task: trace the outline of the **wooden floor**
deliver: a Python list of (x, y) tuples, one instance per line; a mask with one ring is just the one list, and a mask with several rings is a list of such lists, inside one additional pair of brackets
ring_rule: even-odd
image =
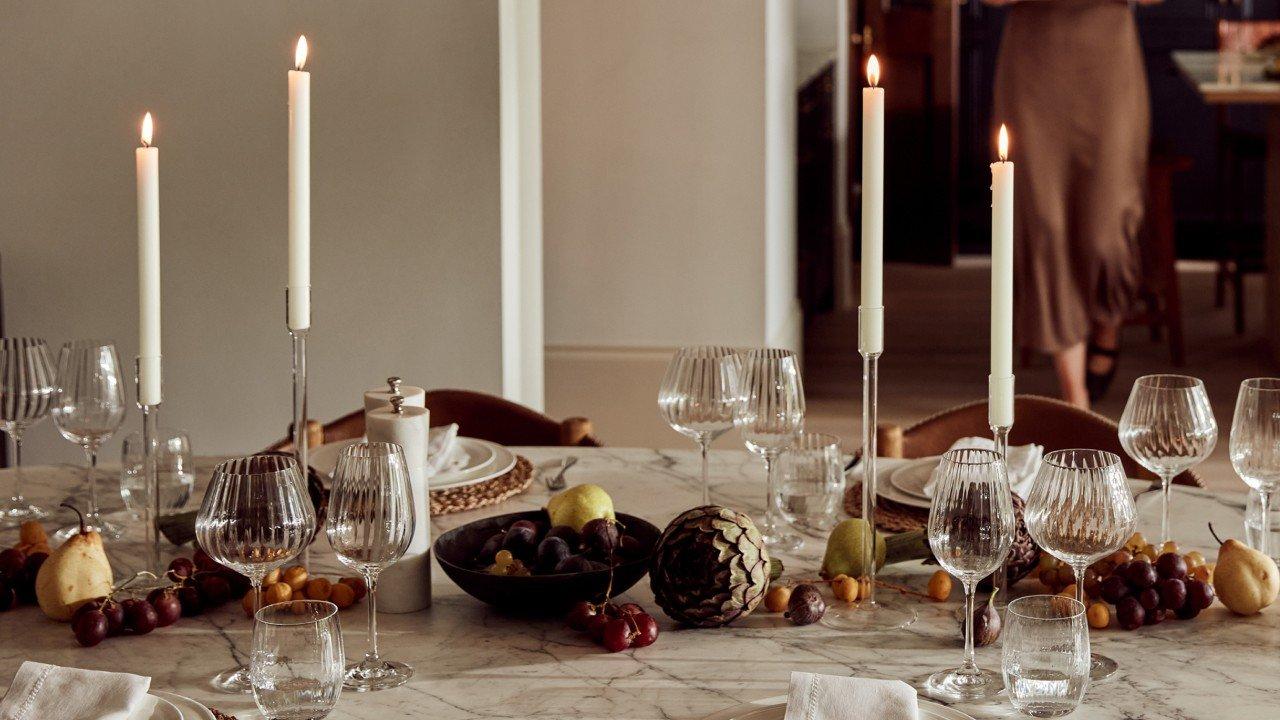
[[(937, 268), (900, 265), (885, 268), (886, 350), (881, 362), (881, 421), (905, 424), (943, 409), (985, 396), (988, 369), (989, 265), (979, 261), (961, 261), (956, 268)], [(1245, 489), (1231, 468), (1227, 454), (1229, 429), (1238, 385), (1244, 378), (1277, 374), (1277, 369), (1268, 361), (1258, 332), (1262, 319), (1262, 276), (1249, 277), (1247, 285), (1249, 333), (1239, 337), (1232, 332), (1231, 308), (1213, 308), (1213, 266), (1199, 263), (1180, 266), (1188, 363), (1181, 369), (1172, 365), (1166, 343), (1152, 343), (1145, 328), (1131, 327), (1125, 331), (1118, 375), (1110, 394), (1095, 409), (1118, 420), (1135, 377), (1156, 372), (1177, 372), (1199, 376), (1205, 381), (1220, 429), (1219, 444), (1200, 472), (1211, 487), (1227, 490)], [(805, 382), (808, 399), (807, 428), (841, 435), (851, 449), (859, 444), (861, 359), (857, 352), (857, 311), (810, 318), (805, 331)], [(1018, 392), (1056, 395), (1056, 384), (1046, 358), (1038, 358), (1032, 368), (1016, 368)]]

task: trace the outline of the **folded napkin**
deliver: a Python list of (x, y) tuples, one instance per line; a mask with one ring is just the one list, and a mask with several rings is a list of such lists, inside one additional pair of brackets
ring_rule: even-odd
[(918, 703), (915, 689), (901, 681), (823, 675), (801, 672), (791, 672), (789, 693), (784, 720), (918, 720)]
[(429, 428), (426, 474), (428, 478), (444, 473), (453, 472), (465, 468), (469, 460), (468, 454), (457, 440), (459, 429), (458, 423)]
[(146, 700), (151, 678), (131, 674), (60, 667), (26, 660), (20, 667), (7, 693), (0, 702), (0, 720), (125, 720)]
[[(1036, 444), (1008, 447), (1007, 467), (1010, 484), (1012, 491), (1025, 498), (1030, 490), (1035, 477), (1040, 467), (1044, 452), (1044, 447)], [(950, 449), (974, 449), (995, 450), (994, 439), (985, 437), (965, 437), (956, 441)], [(931, 498), (937, 478), (936, 468), (923, 489), (923, 494)]]

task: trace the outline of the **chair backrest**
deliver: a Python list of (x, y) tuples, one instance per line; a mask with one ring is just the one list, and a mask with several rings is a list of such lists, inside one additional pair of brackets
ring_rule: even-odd
[[(432, 427), (457, 423), (463, 435), (511, 446), (575, 446), (598, 447), (602, 444), (594, 437), (590, 419), (574, 417), (558, 422), (545, 414), (499, 397), (473, 391), (446, 389), (425, 392), (425, 405), (430, 412), (430, 423)], [(323, 442), (327, 443), (362, 437), (365, 432), (364, 412), (362, 408), (323, 425)], [(287, 438), (271, 446), (272, 450), (292, 450), (292, 440)]]
[(1223, 51), (1246, 52), (1256, 51), (1263, 45), (1280, 38), (1280, 20), (1237, 20), (1219, 19), (1217, 25), (1218, 49)]
[[(1039, 444), (1047, 451), (1072, 448), (1087, 448), (1110, 451), (1120, 456), (1129, 477), (1154, 480), (1155, 476), (1130, 458), (1119, 443), (1118, 424), (1106, 417), (1054, 398), (1034, 395), (1016, 395), (1015, 400), (1015, 423), (1010, 434), (1010, 445)], [(987, 400), (981, 400), (950, 409), (912, 425), (903, 431), (903, 457), (912, 458), (943, 454), (957, 440), (965, 436), (990, 436), (987, 413)], [(1187, 471), (1174, 478), (1175, 483), (1202, 487), (1203, 483), (1193, 471)]]

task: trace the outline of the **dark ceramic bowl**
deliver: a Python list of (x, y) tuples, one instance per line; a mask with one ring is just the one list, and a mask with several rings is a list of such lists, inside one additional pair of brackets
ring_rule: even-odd
[[(478, 520), (451, 530), (438, 537), (434, 544), (434, 555), (448, 577), (471, 596), (492, 605), (537, 612), (556, 612), (565, 610), (575, 602), (586, 600), (597, 602), (602, 601), (609, 585), (609, 571), (603, 570), (577, 573), (512, 576), (494, 575), (474, 567), (472, 561), (487, 538), (522, 519), (546, 523), (546, 511), (536, 510), (499, 515)], [(647, 572), (653, 549), (662, 532), (648, 521), (618, 512), (617, 519), (626, 529), (626, 534), (636, 537), (645, 549), (643, 556), (614, 567), (612, 595), (619, 595), (637, 583)]]

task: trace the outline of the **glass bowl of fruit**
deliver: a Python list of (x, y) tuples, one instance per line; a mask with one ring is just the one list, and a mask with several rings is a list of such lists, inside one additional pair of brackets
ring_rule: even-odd
[(440, 535), (434, 543), (434, 556), (451, 580), (473, 597), (495, 606), (542, 613), (561, 612), (580, 601), (598, 602), (626, 591), (645, 575), (661, 531), (651, 523), (631, 515), (616, 513), (616, 519), (595, 518), (576, 528), (566, 525), (553, 526), (545, 509), (499, 515), (474, 521)]

